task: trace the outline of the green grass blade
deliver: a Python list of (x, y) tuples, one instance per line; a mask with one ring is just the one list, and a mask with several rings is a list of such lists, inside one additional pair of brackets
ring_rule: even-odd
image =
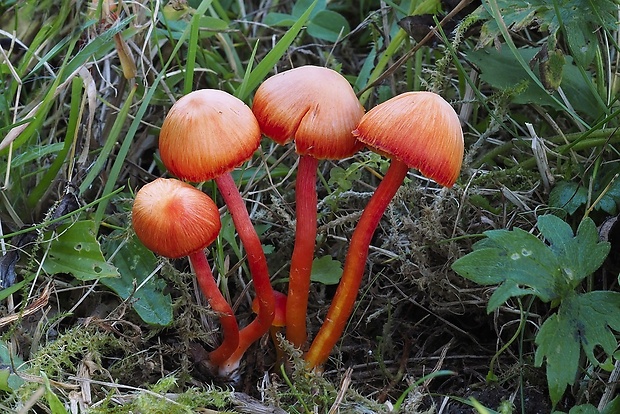
[(272, 49), (255, 68), (250, 75), (239, 87), (236, 96), (242, 100), (246, 100), (250, 92), (254, 90), (264, 79), (286, 52), (289, 47), (302, 29), (309, 18), (318, 1), (319, 0), (315, 0), (310, 6), (291, 27)]
[(85, 192), (99, 175), (105, 164), (108, 160), (122, 130), (124, 124), (127, 117), (133, 101), (133, 97), (137, 88), (133, 88), (129, 93), (112, 127), (104, 145), (97, 159), (85, 178), (80, 185), (79, 190), (80, 194)]
[[(184, 31), (172, 52), (168, 60), (151, 85), (148, 89), (136, 114), (127, 132), (111, 169), (101, 197), (104, 197), (112, 192), (115, 186), (136, 133), (159, 85), (166, 73), (168, 67), (174, 60), (176, 55), (190, 34), (190, 25)], [(94, 219), (97, 230), (106, 211), (109, 202), (109, 198), (104, 198), (99, 204), (95, 213)], [(202, 2), (196, 11), (197, 14), (203, 15), (212, 0), (207, 0)]]
[(82, 102), (82, 92), (83, 82), (81, 77), (75, 77), (72, 82), (71, 101), (71, 105), (68, 125), (63, 148), (57, 155), (53, 163), (47, 170), (35, 188), (28, 197), (27, 202), (29, 207), (34, 208), (55, 179), (62, 166), (65, 162), (67, 155), (73, 145), (77, 133), (77, 129), (80, 118)]

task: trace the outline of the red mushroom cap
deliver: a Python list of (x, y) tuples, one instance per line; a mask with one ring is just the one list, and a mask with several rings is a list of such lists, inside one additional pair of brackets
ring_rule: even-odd
[(197, 182), (210, 180), (230, 171), (251, 157), (260, 144), (261, 134), (258, 124), (250, 108), (237, 98), (223, 91), (211, 89), (202, 89), (190, 93), (181, 98), (172, 106), (163, 123), (159, 138), (159, 146), (161, 158), (168, 170), (181, 179)]
[[(287, 295), (278, 291), (274, 290), (275, 310), (274, 319), (271, 326), (278, 327), (282, 327), (286, 326), (286, 309)], [(259, 312), (259, 302), (258, 298), (255, 298), (252, 303), (252, 310), (255, 314)]]
[(263, 133), (281, 145), (288, 143), (294, 139), (297, 153), (301, 155), (308, 155), (318, 159), (338, 159), (348, 157), (358, 151), (362, 146), (351, 133), (365, 112), (348, 81), (339, 73), (328, 68), (313, 66), (302, 66), (275, 75), (264, 81), (257, 90), (254, 99), (252, 109)]
[(170, 258), (181, 258), (204, 248), (215, 240), (221, 228), (220, 218), (218, 208), (211, 198), (201, 191), (190, 185), (175, 179), (158, 178), (154, 181), (143, 186), (136, 195), (132, 209), (132, 223), (137, 236), (147, 248), (160, 255)]
[(359, 140), (377, 151), (400, 160), (412, 168), (418, 169), (421, 173), (442, 185), (451, 187), (458, 177), (462, 163), (464, 148), (463, 133), (458, 116), (450, 104), (437, 94), (430, 92), (407, 92), (392, 98), (374, 107), (365, 114), (353, 133)]

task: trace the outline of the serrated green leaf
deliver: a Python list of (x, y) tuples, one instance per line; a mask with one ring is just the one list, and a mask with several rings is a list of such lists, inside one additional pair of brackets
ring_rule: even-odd
[(118, 249), (121, 241), (110, 237), (104, 244), (104, 249), (108, 255), (115, 252), (112, 261), (117, 267), (120, 274), (120, 278), (111, 278), (101, 279), (100, 282), (115, 292), (124, 300), (132, 297), (132, 306), (143, 321), (153, 325), (166, 326), (172, 323), (173, 317), (171, 296), (163, 293), (166, 287), (165, 281), (153, 274), (158, 265), (158, 260), (154, 254), (140, 243), (135, 236)]
[[(557, 183), (550, 193), (549, 198), (549, 205), (553, 207), (564, 209), (568, 214), (572, 215), (581, 207), (586, 205), (591, 200), (598, 200), (597, 204), (593, 206), (597, 210), (601, 210), (611, 215), (616, 215), (620, 201), (620, 167), (619, 163), (610, 163), (602, 167), (598, 174), (594, 177), (586, 176), (578, 183), (563, 181)], [(595, 179), (590, 189), (589, 180)], [(588, 195), (591, 190), (592, 194)]]
[(596, 228), (592, 220), (588, 218), (581, 223), (575, 237), (569, 225), (559, 218), (552, 215), (539, 216), (538, 225), (542, 235), (550, 242), (549, 246), (533, 235), (518, 228), (511, 231), (505, 230), (494, 230), (483, 233), (488, 237), (473, 244), (474, 251), (454, 262), (451, 268), (465, 278), (484, 285), (501, 284), (490, 299), (487, 310), (491, 312), (511, 297), (517, 297), (532, 294), (547, 302), (557, 299), (571, 293), (580, 281), (600, 267), (609, 252), (610, 247), (609, 243), (599, 241)]
[(119, 276), (116, 268), (105, 260), (95, 233), (95, 222), (90, 220), (86, 220), (60, 226), (55, 231), (59, 235), (50, 242), (50, 249), (47, 257), (43, 264), (44, 270), (50, 274), (65, 273), (71, 274), (76, 278), (84, 281)]
[(594, 350), (599, 347), (604, 351), (607, 356), (611, 357), (617, 347), (617, 341), (613, 331), (620, 331), (620, 292), (595, 291), (579, 295), (575, 294), (565, 297), (557, 313), (546, 320), (536, 337), (537, 348), (535, 358), (535, 365), (541, 366), (545, 358), (547, 365), (547, 377), (552, 401), (555, 405), (563, 395), (567, 385), (572, 385), (576, 379), (581, 347), (591, 363), (596, 366), (602, 365), (596, 358)]
[[(587, 47), (586, 40), (591, 40), (589, 36), (595, 35), (597, 27), (601, 26), (610, 30), (614, 30), (617, 21), (615, 0), (604, 0), (596, 2), (596, 13), (583, 13), (582, 10), (591, 10), (593, 4), (588, 0), (568, 0), (560, 2), (559, 6), (560, 16), (557, 16), (553, 3), (545, 0), (497, 0), (497, 4), (504, 23), (514, 31), (518, 31), (535, 22), (544, 31), (549, 31), (552, 38), (556, 38), (560, 29), (560, 22), (565, 23), (569, 46), (572, 53), (579, 55), (578, 59), (584, 59), (585, 64), (595, 51), (578, 49), (595, 49), (591, 47)], [(481, 20), (486, 20), (482, 28), (479, 44), (485, 45), (490, 43), (501, 34), (498, 25), (484, 1), (482, 6), (476, 11)]]
[(323, 257), (314, 259), (312, 264), (311, 279), (312, 281), (321, 283), (327, 285), (331, 285), (339, 283), (342, 273), (342, 265), (339, 261), (335, 260), (330, 256), (323, 256)]
[(483, 233), (488, 237), (474, 244), (474, 251), (454, 262), (451, 268), (462, 276), (475, 282), (484, 285), (499, 284), (507, 281), (508, 285), (500, 290), (499, 296), (489, 303), (487, 310), (490, 312), (497, 308), (499, 298), (505, 298), (506, 294), (512, 292), (521, 296), (523, 292), (517, 286), (526, 287), (533, 294), (547, 302), (559, 297), (557, 282), (561, 277), (560, 267), (555, 256), (543, 242), (531, 234), (520, 229), (514, 229), (513, 231), (503, 230), (494, 230)]
[(549, 393), (554, 406), (558, 403), (564, 393), (567, 386), (574, 383), (577, 374), (580, 351), (579, 348), (579, 342), (573, 337), (567, 335), (571, 330), (571, 325), (568, 319), (557, 314), (548, 318), (541, 327), (536, 337), (536, 343), (538, 347), (535, 354), (535, 365), (539, 367), (542, 366), (543, 360), (546, 359), (546, 370)]
[(553, 215), (546, 215), (539, 217), (537, 226), (545, 238), (550, 244), (550, 248), (556, 256), (572, 290), (585, 278), (601, 266), (610, 250), (610, 244), (606, 242), (599, 242), (598, 232), (594, 223), (591, 219), (587, 218), (580, 223), (576, 236), (574, 238), (572, 230), (568, 224), (558, 217)]
[(566, 304), (563, 302), (562, 306), (568, 307), (569, 305), (573, 308), (571, 314), (575, 321), (574, 333), (580, 338), (582, 346), (590, 362), (595, 365), (601, 365), (595, 356), (595, 347), (600, 346), (607, 356), (611, 356), (616, 349), (618, 345), (616, 338), (612, 330), (620, 332), (620, 293), (608, 291), (594, 291), (577, 296)]
[(513, 297), (520, 297), (528, 295), (537, 294), (533, 289), (523, 288), (517, 284), (509, 280), (507, 280), (499, 286), (493, 293), (490, 298), (486, 309), (490, 312), (495, 309), (501, 306), (508, 300)]

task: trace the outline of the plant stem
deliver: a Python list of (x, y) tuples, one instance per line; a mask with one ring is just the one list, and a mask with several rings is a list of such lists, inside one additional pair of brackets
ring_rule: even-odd
[(207, 299), (212, 309), (219, 315), (223, 333), (223, 340), (219, 347), (209, 353), (209, 359), (214, 365), (218, 366), (228, 359), (236, 349), (239, 343), (239, 328), (233, 311), (230, 305), (222, 295), (215, 281), (205, 254), (201, 249), (189, 255), (189, 259), (195, 273), (200, 288), (202, 292)]
[(323, 364), (327, 359), (332, 349), (342, 334), (353, 309), (364, 271), (370, 243), (380, 220), (389, 204), (406, 176), (409, 167), (399, 160), (393, 159), (384, 178), (377, 188), (363, 212), (352, 236), (345, 262), (342, 277), (323, 324), (313, 342), (305, 358), (307, 365), (311, 369)]
[(247, 254), (248, 264), (259, 304), (258, 316), (248, 325), (241, 330), (239, 336), (239, 345), (233, 354), (221, 368), (219, 372), (230, 373), (236, 369), (241, 358), (249, 346), (263, 335), (268, 332), (273, 321), (275, 312), (275, 302), (273, 290), (271, 285), (268, 267), (261, 242), (251, 221), (243, 199), (230, 173), (226, 173), (216, 178), (215, 181), (232, 217), (235, 227)]
[(317, 230), (317, 207), (316, 174), (318, 160), (312, 156), (302, 155), (300, 159), (296, 184), (296, 220), (295, 243), (291, 261), (288, 295), (286, 314), (287, 322), (286, 337), (294, 346), (301, 348), (307, 339), (306, 317), (311, 273)]

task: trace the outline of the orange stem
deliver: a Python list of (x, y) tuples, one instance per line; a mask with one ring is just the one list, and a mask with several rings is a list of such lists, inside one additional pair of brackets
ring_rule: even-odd
[(317, 207), (316, 172), (318, 160), (312, 156), (301, 155), (296, 182), (296, 222), (295, 243), (291, 263), (286, 314), (286, 337), (294, 346), (301, 348), (305, 343), (307, 336), (306, 318), (312, 266), (317, 230)]
[(204, 251), (200, 250), (189, 255), (189, 259), (195, 273), (200, 289), (208, 301), (212, 309), (219, 315), (223, 333), (223, 340), (219, 347), (209, 353), (209, 359), (214, 365), (218, 366), (228, 359), (239, 345), (239, 328), (233, 311), (230, 305), (223, 296), (216, 283), (205, 255)]
[(327, 359), (336, 343), (342, 334), (353, 309), (364, 271), (370, 243), (380, 220), (393, 197), (402, 183), (408, 171), (407, 165), (400, 161), (393, 159), (385, 176), (377, 188), (363, 212), (352, 236), (345, 262), (342, 277), (323, 324), (313, 342), (305, 358), (307, 366), (311, 369), (323, 364)]
[[(227, 173), (214, 179), (232, 217), (235, 227), (247, 254), (247, 258), (255, 290), (259, 303), (259, 309), (257, 317), (248, 325), (241, 330), (239, 336), (239, 345), (233, 354), (225, 363), (219, 372), (230, 373), (235, 370), (242, 356), (250, 345), (262, 337), (269, 329), (273, 321), (275, 312), (275, 301), (267, 264), (262, 245), (250, 218), (243, 199), (231, 175)], [(224, 367), (229, 367), (231, 371)]]

